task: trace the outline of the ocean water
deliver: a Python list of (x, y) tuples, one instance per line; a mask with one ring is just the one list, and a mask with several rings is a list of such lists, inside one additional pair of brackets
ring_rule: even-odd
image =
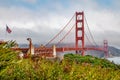
[(120, 65), (120, 57), (114, 57), (112, 58), (106, 58), (110, 61), (112, 61), (116, 64)]

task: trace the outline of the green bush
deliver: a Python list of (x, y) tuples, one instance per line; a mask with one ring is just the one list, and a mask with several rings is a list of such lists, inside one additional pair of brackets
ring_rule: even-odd
[(81, 80), (96, 80), (120, 80), (120, 69), (115, 67), (118, 67), (114, 64), (104, 59), (100, 59), (95, 57), (89, 56), (82, 56), (73, 54), (69, 54), (65, 55), (65, 59), (59, 62), (56, 59), (53, 61), (48, 60), (38, 57), (23, 59), (19, 60), (17, 57), (17, 53), (8, 49), (0, 48), (0, 80)]
[(96, 66), (97, 65), (102, 67), (107, 68), (120, 69), (120, 67), (117, 65), (105, 59), (102, 59), (88, 55), (84, 56), (73, 54), (67, 54), (63, 56), (65, 57), (64, 58), (70, 61), (74, 61), (78, 63), (88, 63), (92, 65), (92, 66)]

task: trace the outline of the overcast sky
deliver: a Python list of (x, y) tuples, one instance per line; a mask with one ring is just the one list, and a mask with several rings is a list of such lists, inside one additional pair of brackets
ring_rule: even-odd
[[(26, 39), (27, 37), (31, 37), (33, 41), (33, 43), (39, 43), (37, 44), (46, 43), (58, 32), (59, 32), (62, 27), (63, 26), (67, 23), (76, 11), (84, 11), (88, 23), (91, 31), (95, 39), (95, 40), (98, 44), (102, 44), (103, 40), (106, 39), (108, 40), (109, 44), (114, 46), (120, 48), (120, 0), (0, 0), (0, 35), (1, 39), (7, 40), (11, 40), (11, 39), (15, 40), (19, 43), (28, 43)], [(12, 33), (10, 34), (6, 34), (6, 23), (12, 31)]]

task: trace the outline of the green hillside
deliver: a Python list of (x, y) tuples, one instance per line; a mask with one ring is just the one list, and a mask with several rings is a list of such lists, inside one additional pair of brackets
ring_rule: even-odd
[(18, 53), (10, 50), (9, 48), (5, 48), (2, 46), (0, 46), (0, 80), (120, 80), (120, 66), (116, 65), (115, 64), (108, 61), (104, 59), (100, 59), (95, 57), (89, 56), (83, 56), (85, 57), (78, 55), (72, 54), (68, 54), (64, 56), (64, 60), (60, 61), (57, 59), (53, 60), (49, 60), (38, 57), (34, 57), (26, 59), (18, 59), (17, 54), (18, 56)]

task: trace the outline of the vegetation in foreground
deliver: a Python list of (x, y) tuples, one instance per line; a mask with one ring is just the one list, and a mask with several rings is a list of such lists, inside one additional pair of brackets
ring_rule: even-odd
[(37, 58), (31, 57), (33, 58), (21, 59), (21, 60), (17, 58), (18, 53), (10, 50), (9, 48), (4, 48), (3, 46), (5, 45), (0, 45), (0, 80), (120, 80), (120, 66), (116, 65), (115, 64), (108, 61), (104, 59), (100, 59), (95, 57), (89, 56), (85, 56), (83, 57), (79, 55), (69, 54), (65, 55), (63, 60), (59, 62), (57, 59), (53, 61), (47, 60), (39, 57)]

